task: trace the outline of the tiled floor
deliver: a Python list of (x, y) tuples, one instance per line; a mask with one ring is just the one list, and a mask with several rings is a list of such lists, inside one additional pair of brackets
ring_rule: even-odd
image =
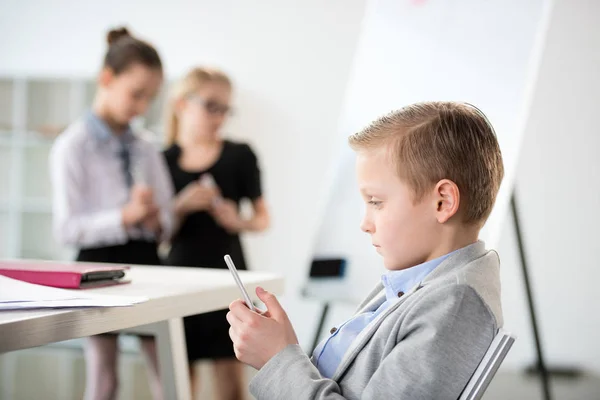
[[(510, 373), (502, 372), (495, 377), (483, 398), (485, 400), (511, 400), (515, 399), (534, 400), (543, 400), (541, 383), (539, 379), (515, 373)], [(551, 394), (553, 400), (600, 400), (600, 377), (590, 375), (575, 379), (554, 378), (551, 382)]]
[[(66, 350), (46, 347), (5, 354), (0, 359), (0, 400), (30, 400), (34, 399), (67, 400), (81, 399), (85, 382), (83, 355), (80, 350)], [(483, 398), (485, 400), (543, 400), (539, 379), (514, 372), (502, 370), (495, 377)], [(119, 363), (122, 381), (120, 399), (142, 400), (150, 399), (144, 363), (138, 353), (124, 352)], [(552, 379), (552, 400), (600, 400), (600, 376), (588, 376), (577, 379)], [(196, 399), (213, 399), (212, 371), (208, 363), (201, 363), (197, 366), (201, 382)], [(250, 379), (256, 373), (249, 367), (246, 378)], [(36, 385), (31, 385), (31, 377), (35, 378)], [(9, 392), (10, 387), (13, 391)]]
[[(540, 380), (533, 376), (528, 376), (524, 374), (514, 373), (502, 371), (498, 373), (490, 385), (482, 400), (543, 400), (541, 385)], [(551, 390), (552, 400), (600, 400), (600, 377), (587, 375), (577, 379), (553, 379), (551, 383)], [(212, 399), (210, 387), (205, 387), (198, 399)], [(202, 364), (199, 367), (204, 374), (210, 373), (208, 365)], [(247, 376), (250, 378), (255, 373), (249, 367)]]

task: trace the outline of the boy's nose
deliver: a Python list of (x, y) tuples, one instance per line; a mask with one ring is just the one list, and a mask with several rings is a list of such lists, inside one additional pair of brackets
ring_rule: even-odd
[(360, 225), (361, 230), (366, 233), (370, 233), (370, 234), (374, 232), (374, 226), (370, 220), (365, 216), (362, 221)]

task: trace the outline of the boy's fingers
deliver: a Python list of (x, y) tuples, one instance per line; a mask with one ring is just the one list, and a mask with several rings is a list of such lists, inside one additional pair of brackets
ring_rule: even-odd
[(272, 293), (265, 291), (262, 287), (257, 287), (256, 293), (259, 298), (267, 307), (268, 314), (276, 319), (278, 319), (286, 316), (285, 312), (276, 297)]
[(246, 323), (250, 321), (254, 317), (254, 313), (248, 308), (243, 300), (238, 299), (232, 303), (229, 308), (234, 317), (240, 321)]
[(241, 323), (241, 321), (233, 312), (229, 311), (226, 315), (226, 319), (228, 322), (232, 327), (237, 325)]

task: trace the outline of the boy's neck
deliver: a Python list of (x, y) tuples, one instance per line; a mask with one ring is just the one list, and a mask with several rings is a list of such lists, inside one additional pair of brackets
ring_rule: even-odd
[(439, 244), (432, 252), (426, 261), (430, 261), (475, 243), (479, 240), (479, 234), (480, 228), (477, 226), (462, 229), (458, 232), (455, 231), (448, 235), (443, 236)]

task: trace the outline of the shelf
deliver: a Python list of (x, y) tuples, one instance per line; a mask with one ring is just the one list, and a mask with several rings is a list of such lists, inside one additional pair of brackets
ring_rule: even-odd
[[(0, 256), (52, 259), (72, 259), (73, 252), (61, 248), (53, 239), (51, 189), (49, 170), (49, 153), (56, 137), (70, 124), (91, 108), (96, 90), (95, 79), (51, 79), (19, 77), (0, 77)], [(170, 84), (166, 82), (146, 114), (140, 121), (153, 135), (147, 138), (159, 149), (164, 146), (164, 115)]]
[(4, 147), (8, 147), (13, 145), (13, 141), (10, 133), (0, 132), (0, 146)]
[(32, 203), (26, 204), (21, 204), (17, 206), (11, 206), (5, 202), (0, 204), (0, 213), (20, 213), (18, 214), (27, 213), (31, 213), (52, 215), (52, 209), (51, 205), (41, 203), (33, 204)]
[(0, 79), (0, 130), (10, 130), (13, 126), (13, 112), (14, 108), (13, 103), (13, 91), (14, 85), (12, 80), (4, 79)]
[(97, 84), (95, 80), (91, 80), (83, 82), (83, 88), (84, 92), (82, 102), (80, 106), (80, 114), (91, 108), (92, 106), (97, 89)]
[(22, 213), (27, 213), (52, 214), (52, 204), (50, 199), (42, 198), (37, 199), (27, 199), (22, 201), (16, 205), (11, 205), (8, 200), (0, 200), (0, 213), (7, 213), (11, 212)]
[(7, 200), (10, 196), (11, 182), (11, 178), (10, 174), (12, 165), (12, 160), (11, 149), (3, 146), (4, 147), (0, 147), (0, 202)]
[(55, 80), (32, 80), (27, 83), (27, 127), (31, 130), (40, 132), (50, 137), (55, 137), (61, 132), (74, 120), (80, 116), (91, 107), (95, 90), (95, 82), (87, 80), (72, 80), (59, 79)]
[(52, 202), (50, 198), (40, 197), (42, 198), (27, 198), (20, 203), (18, 210), (23, 213), (27, 213), (52, 214)]
[(23, 133), (8, 133), (4, 134), (0, 131), (0, 146), (5, 147), (13, 147), (17, 148), (26, 147), (33, 147), (42, 146), (49, 147), (54, 143), (55, 138), (47, 138), (35, 132)]
[(28, 133), (22, 134), (18, 137), (17, 144), (24, 147), (46, 147), (49, 149), (53, 144), (56, 137), (48, 137), (41, 134), (37, 132), (26, 132)]
[(49, 81), (45, 80), (43, 81), (29, 81), (27, 85), (27, 128), (33, 130), (54, 130), (63, 128), (70, 122), (71, 116), (69, 108), (71, 97), (72, 85), (70, 81), (57, 80)]
[(165, 82), (161, 88), (155, 99), (144, 116), (145, 123), (144, 124), (148, 129), (152, 129), (149, 127), (158, 127), (158, 130), (152, 132), (156, 134), (164, 131), (164, 126), (163, 122), (165, 113), (165, 108), (167, 104), (168, 96), (170, 90), (170, 86), (168, 82)]
[(9, 223), (9, 217), (7, 212), (0, 210), (0, 258), (5, 258), (9, 256), (9, 251), (8, 247), (9, 243), (8, 239)]
[(51, 147), (51, 142), (44, 146), (26, 147), (23, 156), (24, 162), (23, 197), (27, 199), (32, 198), (45, 198), (49, 201), (51, 197), (52, 191), (49, 173), (49, 162), (48, 158)]
[(22, 224), (20, 257), (28, 259), (65, 260), (71, 256), (69, 252), (62, 248), (54, 239), (52, 228), (52, 214), (33, 212), (31, 213), (23, 213), (21, 217)]

